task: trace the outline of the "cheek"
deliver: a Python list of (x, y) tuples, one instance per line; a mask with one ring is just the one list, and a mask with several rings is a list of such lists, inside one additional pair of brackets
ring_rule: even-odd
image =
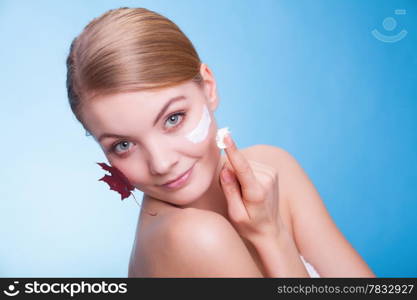
[(198, 123), (197, 123), (195, 127), (185, 134), (185, 139), (189, 142), (196, 145), (200, 144), (206, 141), (207, 139), (210, 135), (210, 130), (212, 126), (211, 126), (213, 122), (207, 107), (208, 106), (204, 105), (201, 117)]
[(221, 149), (217, 148), (216, 137), (216, 126), (212, 123), (206, 139), (200, 143), (190, 146), (190, 151), (194, 151), (195, 157), (200, 157), (201, 162), (208, 165), (205, 167), (209, 169), (214, 165), (221, 155)]
[(213, 151), (219, 150), (216, 143), (216, 127), (214, 122), (210, 122), (209, 126), (208, 126), (204, 132), (200, 132), (198, 138), (199, 142), (195, 142), (197, 139), (196, 135), (194, 142), (190, 140), (190, 135), (186, 136), (189, 132), (184, 134), (181, 138), (177, 140), (180, 144), (181, 152), (185, 153), (189, 156), (198, 157), (203, 158), (203, 157), (212, 155)]
[(148, 184), (147, 183), (148, 179), (144, 170), (146, 170), (144, 165), (143, 162), (137, 161), (126, 161), (123, 166), (121, 166), (123, 173), (128, 179), (131, 184), (138, 188), (139, 188)]

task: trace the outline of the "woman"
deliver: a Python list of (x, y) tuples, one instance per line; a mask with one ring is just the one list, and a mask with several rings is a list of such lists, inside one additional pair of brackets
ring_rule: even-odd
[[(67, 61), (67, 88), (71, 109), (86, 130), (96, 139), (112, 166), (121, 171), (132, 185), (144, 194), (128, 271), (128, 277), (374, 277), (373, 273), (336, 227), (313, 185), (295, 159), (283, 149), (268, 145), (258, 145), (238, 150), (231, 136), (225, 138), (226, 152), (223, 156), (216, 141), (218, 130), (214, 115), (219, 102), (215, 79), (209, 67), (201, 61), (191, 42), (173, 22), (161, 15), (143, 8), (121, 8), (109, 11), (90, 22), (72, 43)], [(220, 175), (228, 175), (230, 181)]]

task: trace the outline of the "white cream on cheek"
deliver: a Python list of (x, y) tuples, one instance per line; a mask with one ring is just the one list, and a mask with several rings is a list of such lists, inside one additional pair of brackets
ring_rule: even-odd
[(206, 139), (208, 134), (211, 121), (211, 118), (208, 110), (206, 105), (204, 105), (202, 117), (197, 125), (191, 132), (186, 135), (186, 138), (190, 141), (194, 143), (198, 143)]
[[(185, 136), (188, 140), (194, 143), (199, 143), (206, 139), (210, 128), (211, 118), (208, 110), (206, 105), (204, 104), (202, 117), (196, 127), (190, 132)], [(227, 126), (224, 128), (218, 129), (216, 136), (216, 143), (219, 149), (225, 149), (226, 145), (224, 144), (223, 140), (226, 134), (230, 132)]]

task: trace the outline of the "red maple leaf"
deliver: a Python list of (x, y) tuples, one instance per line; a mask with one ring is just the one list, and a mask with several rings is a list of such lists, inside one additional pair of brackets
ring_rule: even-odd
[(131, 191), (134, 190), (134, 186), (130, 184), (130, 183), (125, 175), (119, 170), (115, 167), (111, 166), (109, 166), (105, 163), (96, 163), (98, 164), (105, 170), (110, 172), (112, 176), (106, 175), (99, 179), (99, 181), (103, 181), (107, 183), (110, 187), (110, 190), (114, 190), (121, 194), (121, 200), (128, 197), (132, 194)]
[[(125, 199), (131, 195), (133, 196), (137, 204), (140, 206), (132, 192), (136, 188), (132, 185), (131, 185), (128, 179), (120, 170), (113, 166), (109, 166), (105, 163), (100, 163), (96, 163), (101, 166), (101, 168), (111, 173), (111, 175), (105, 175), (97, 181), (104, 181), (110, 186), (110, 190), (117, 191), (121, 196), (121, 200)], [(157, 213), (149, 213), (154, 217)]]

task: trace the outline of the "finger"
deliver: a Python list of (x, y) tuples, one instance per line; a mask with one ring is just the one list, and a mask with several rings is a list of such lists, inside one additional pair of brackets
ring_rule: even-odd
[(229, 214), (230, 218), (236, 222), (238, 222), (244, 219), (248, 218), (248, 213), (242, 199), (240, 188), (239, 184), (235, 176), (231, 170), (224, 168), (221, 172), (221, 184), (227, 201), (228, 209)]
[[(263, 164), (260, 164), (252, 160), (248, 159), (248, 161), (254, 174), (256, 181), (261, 184), (261, 186), (265, 187), (264, 183), (268, 181), (268, 179), (273, 177), (273, 173), (268, 169), (265, 168)], [(229, 162), (227, 162), (224, 164), (230, 168), (228, 169), (233, 169), (233, 168)]]
[(254, 195), (258, 194), (256, 182), (256, 178), (248, 161), (236, 146), (231, 136), (228, 132), (225, 138), (225, 142), (227, 146), (225, 149), (228, 159), (233, 168), (242, 189), (243, 199), (251, 199)]
[[(265, 208), (263, 204), (263, 197), (256, 197), (252, 198), (247, 201), (242, 197), (237, 179), (232, 170), (228, 170), (233, 178), (232, 186), (230, 186), (230, 196), (227, 196), (227, 192), (225, 192), (226, 197), (228, 204), (228, 212), (230, 217), (235, 223), (239, 224), (243, 224), (249, 220), (256, 220), (263, 219), (265, 214)], [(238, 192), (232, 192), (233, 190), (236, 191)]]

